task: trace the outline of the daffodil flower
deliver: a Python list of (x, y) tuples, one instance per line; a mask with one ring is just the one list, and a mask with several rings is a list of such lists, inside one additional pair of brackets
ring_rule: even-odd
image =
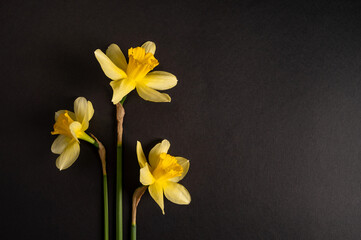
[(138, 140), (136, 149), (137, 151), (138, 162), (141, 168), (140, 171), (140, 181), (143, 185), (148, 186), (149, 193), (159, 206), (164, 214), (164, 207), (163, 192), (167, 199), (176, 204), (186, 205), (190, 203), (191, 197), (187, 189), (178, 182), (184, 178), (188, 171), (189, 167), (189, 160), (182, 157), (175, 157), (168, 154), (167, 153), (170, 147), (170, 144), (168, 140), (164, 140), (156, 145), (149, 153), (149, 165), (145, 156), (140, 142)]
[(60, 110), (55, 113), (55, 118), (54, 131), (51, 132), (52, 135), (60, 134), (53, 143), (51, 147), (51, 151), (56, 154), (60, 154), (56, 161), (56, 165), (58, 169), (63, 170), (71, 166), (75, 162), (79, 155), (80, 151), (80, 146), (79, 139), (84, 140), (93, 144), (96, 144), (95, 140), (85, 133), (89, 126), (89, 122), (92, 117), (94, 113), (94, 110), (91, 102), (86, 100), (84, 97), (78, 97), (74, 102), (74, 112), (66, 110)]
[(177, 83), (177, 79), (173, 74), (163, 71), (157, 71), (149, 72), (152, 70), (159, 64), (158, 60), (154, 57), (156, 46), (153, 42), (149, 41), (138, 47), (128, 49), (129, 63), (127, 63), (124, 55), (120, 49), (116, 44), (111, 44), (107, 49), (105, 54), (98, 48), (94, 53), (99, 63), (106, 76), (112, 80), (110, 84), (113, 90), (113, 96), (112, 101), (115, 105), (122, 100), (128, 93), (135, 89), (136, 89), (140, 97), (141, 97), (145, 100), (155, 102), (170, 102), (172, 98), (167, 94), (158, 92), (157, 90), (166, 90), (174, 87)]

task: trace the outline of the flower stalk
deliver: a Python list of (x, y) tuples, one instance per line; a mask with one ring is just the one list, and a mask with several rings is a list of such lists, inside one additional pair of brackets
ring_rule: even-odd
[(94, 51), (95, 56), (106, 76), (111, 80), (110, 85), (113, 90), (112, 102), (116, 105), (117, 115), (116, 113), (117, 127), (117, 152), (116, 175), (116, 240), (123, 240), (123, 225), (122, 192), (122, 149), (123, 121), (125, 112), (123, 107), (126, 96), (135, 89), (140, 97), (147, 101), (156, 102), (170, 102), (171, 98), (168, 94), (157, 91), (167, 90), (172, 88), (177, 85), (177, 77), (170, 73), (163, 71), (152, 71), (159, 63), (155, 56), (156, 46), (154, 42), (146, 41), (142, 46), (128, 49), (128, 62), (118, 45), (112, 44), (108, 47), (105, 53), (98, 49)]
[(147, 188), (146, 186), (143, 186), (136, 189), (133, 195), (132, 202), (132, 214), (131, 231), (131, 240), (136, 240), (136, 217), (137, 207), (139, 203), (141, 198), (145, 192)]
[(120, 102), (116, 104), (116, 108), (117, 130), (117, 152), (116, 175), (116, 240), (122, 240), (123, 238), (123, 224), (122, 191), (122, 154), (123, 156), (122, 149), (123, 126), (123, 121), (125, 113), (123, 106), (126, 96)]
[(109, 220), (108, 193), (107, 175), (106, 168), (106, 151), (104, 145), (92, 134), (91, 134), (95, 141), (93, 145), (98, 148), (99, 157), (101, 161), (102, 166), (103, 182), (103, 192), (104, 210), (104, 240), (109, 240)]

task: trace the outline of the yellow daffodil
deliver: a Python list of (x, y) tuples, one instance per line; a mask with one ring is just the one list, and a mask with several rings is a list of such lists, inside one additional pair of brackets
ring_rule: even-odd
[(128, 93), (135, 89), (136, 89), (140, 97), (148, 101), (159, 102), (170, 102), (172, 98), (167, 94), (158, 92), (157, 90), (166, 90), (174, 87), (177, 83), (177, 79), (173, 74), (163, 71), (157, 71), (149, 72), (152, 70), (159, 64), (158, 60), (154, 57), (156, 46), (153, 42), (149, 41), (138, 47), (128, 49), (129, 63), (127, 63), (124, 55), (120, 49), (116, 44), (111, 44), (107, 49), (105, 54), (98, 48), (94, 53), (99, 63), (106, 76), (112, 80), (110, 84), (113, 90), (113, 96), (112, 101), (115, 105), (122, 100)]
[(155, 145), (149, 154), (149, 164), (148, 164), (140, 142), (138, 140), (136, 150), (139, 164), (141, 168), (140, 171), (140, 181), (143, 185), (148, 186), (148, 189), (151, 196), (161, 208), (163, 215), (164, 213), (164, 209), (163, 192), (167, 199), (176, 204), (186, 205), (190, 203), (191, 197), (187, 189), (178, 182), (184, 178), (188, 171), (189, 167), (189, 160), (182, 157), (175, 157), (168, 154), (167, 153), (170, 147), (170, 144), (168, 140), (163, 140), (162, 142)]
[(56, 166), (61, 170), (65, 169), (71, 166), (75, 161), (78, 157), (80, 152), (80, 146), (79, 139), (87, 141), (95, 145), (95, 140), (85, 133), (88, 128), (90, 119), (91, 119), (94, 113), (94, 110), (91, 102), (86, 100), (84, 97), (78, 97), (74, 102), (74, 112), (66, 110), (60, 110), (55, 113), (55, 118), (54, 131), (50, 134), (55, 135), (59, 134), (60, 135), (56, 138), (51, 147), (51, 151), (56, 154), (60, 154), (56, 161)]

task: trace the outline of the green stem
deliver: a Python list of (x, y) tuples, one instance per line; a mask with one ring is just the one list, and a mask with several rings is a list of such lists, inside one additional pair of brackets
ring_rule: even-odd
[(103, 144), (92, 134), (91, 134), (94, 139), (94, 141), (93, 145), (98, 149), (99, 157), (101, 161), (102, 166), (103, 184), (103, 195), (104, 215), (104, 240), (109, 240), (109, 220), (108, 193), (107, 175), (106, 170), (106, 151)]
[(123, 106), (126, 99), (127, 96), (124, 96), (122, 100), (120, 102)]
[(92, 143), (94, 147), (97, 147), (95, 148), (99, 149), (99, 145), (95, 140), (94, 143)]
[(136, 225), (135, 224), (131, 224), (131, 240), (136, 240)]
[(123, 212), (122, 205), (122, 145), (118, 145), (117, 148), (117, 154), (116, 175), (116, 239), (118, 240), (122, 240), (123, 238), (123, 231), (122, 212)]
[(104, 203), (104, 238), (105, 240), (109, 240), (109, 224), (108, 207), (108, 188), (107, 179), (107, 175), (103, 175), (103, 185)]
[(89, 135), (84, 132), (83, 131), (79, 137), (78, 135), (78, 138), (88, 142), (92, 144), (97, 148), (99, 148), (99, 146), (97, 142), (96, 142), (94, 138), (90, 137)]
[(123, 120), (125, 112), (123, 106), (126, 96), (116, 105), (117, 132), (117, 152), (116, 175), (116, 240), (123, 240), (123, 219), (122, 190), (122, 154), (123, 153), (122, 148), (123, 124)]

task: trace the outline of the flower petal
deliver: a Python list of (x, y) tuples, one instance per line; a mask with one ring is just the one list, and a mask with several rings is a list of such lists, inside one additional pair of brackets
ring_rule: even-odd
[(127, 76), (125, 72), (114, 64), (109, 58), (109, 57), (104, 54), (100, 49), (97, 49), (94, 53), (97, 59), (100, 64), (102, 69), (107, 77), (113, 80), (118, 80), (124, 78), (128, 77)]
[(152, 168), (155, 169), (157, 166), (159, 162), (160, 154), (163, 153), (167, 153), (170, 147), (170, 143), (168, 140), (164, 139), (161, 143), (156, 144), (151, 150), (149, 154), (149, 162)]
[(168, 94), (162, 93), (159, 92), (143, 84), (137, 84), (136, 87), (136, 89), (140, 97), (141, 97), (145, 100), (155, 102), (170, 102), (171, 100), (170, 96)]
[(110, 84), (113, 90), (113, 95), (112, 102), (115, 104), (119, 103), (123, 98), (125, 96), (135, 88), (135, 84), (134, 81), (129, 80), (125, 78), (125, 79), (115, 81), (111, 81)]
[(186, 159), (182, 157), (175, 157), (179, 165), (180, 164), (182, 166), (183, 170), (182, 175), (180, 176), (169, 179), (169, 181), (174, 182), (178, 182), (184, 178), (187, 173), (189, 169), (190, 164), (188, 159)]
[(80, 134), (81, 136), (82, 128), (82, 124), (78, 123), (80, 122), (75, 121), (73, 122), (69, 125), (69, 127), (70, 131), (75, 140), (79, 142), (78, 137)]
[(68, 168), (69, 167), (75, 162), (79, 155), (80, 151), (80, 147), (79, 143), (74, 140), (65, 148), (65, 149), (62, 154), (58, 157), (56, 161), (56, 165), (59, 170), (63, 170)]
[(146, 186), (149, 185), (153, 184), (155, 181), (155, 180), (151, 172), (150, 172), (148, 164), (146, 163), (144, 167), (140, 169), (140, 182), (144, 185)]
[(147, 163), (142, 147), (141, 143), (138, 140), (137, 142), (136, 151), (139, 165), (141, 168), (145, 167)]
[(174, 203), (178, 204), (185, 205), (189, 204), (191, 201), (191, 197), (187, 189), (182, 185), (177, 183), (171, 182), (166, 182), (168, 183), (164, 184), (164, 193), (167, 199)]
[(51, 147), (51, 151), (56, 154), (60, 154), (64, 151), (71, 141), (71, 138), (68, 137), (64, 135), (59, 135), (54, 141)]
[(154, 42), (150, 41), (148, 41), (144, 43), (141, 47), (145, 49), (145, 53), (148, 53), (149, 52), (153, 54), (154, 55), (156, 50), (156, 46)]
[[(94, 113), (94, 110), (90, 101), (87, 101), (87, 99), (83, 97), (78, 97), (74, 102), (74, 110), (75, 112), (76, 120), (82, 124), (82, 130), (84, 131), (88, 128), (90, 119)], [(88, 116), (92, 115), (91, 116), (91, 117)]]
[(142, 82), (147, 86), (154, 89), (159, 90), (166, 90), (172, 88), (177, 85), (177, 80), (176, 76), (170, 73), (163, 71), (154, 71), (149, 73), (143, 78)]
[(155, 183), (149, 186), (148, 189), (151, 196), (159, 206), (161, 209), (163, 214), (165, 214), (164, 211), (164, 205), (163, 190), (162, 185), (156, 182)]
[(60, 110), (56, 112), (55, 113), (55, 121), (57, 121), (58, 117), (62, 114), (66, 112), (67, 112), (71, 119), (75, 121), (76, 119), (75, 113), (67, 110)]
[(126, 58), (125, 57), (118, 45), (117, 45), (113, 43), (113, 44), (110, 45), (106, 51), (106, 54), (109, 58), (114, 64), (125, 72), (126, 72), (127, 66)]
[(94, 114), (94, 109), (92, 104), (89, 100), (88, 103), (88, 121), (90, 121)]

